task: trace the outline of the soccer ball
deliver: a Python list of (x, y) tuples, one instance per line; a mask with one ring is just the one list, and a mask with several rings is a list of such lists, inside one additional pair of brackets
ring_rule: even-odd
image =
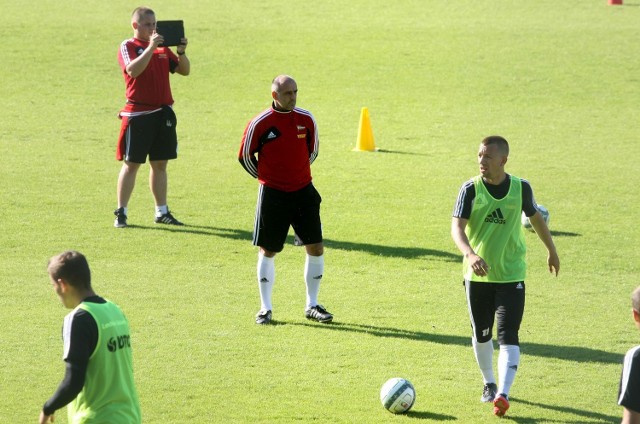
[(390, 378), (382, 387), (380, 393), (380, 400), (384, 408), (395, 414), (399, 414), (407, 412), (414, 404), (416, 397), (416, 393), (414, 387), (408, 380), (401, 378)]
[[(542, 216), (546, 224), (549, 225), (550, 218), (550, 214), (548, 210), (543, 205), (539, 204), (538, 203), (537, 208), (538, 210)], [(524, 228), (530, 230), (530, 231), (534, 231), (529, 219), (525, 214), (523, 211), (521, 221)]]

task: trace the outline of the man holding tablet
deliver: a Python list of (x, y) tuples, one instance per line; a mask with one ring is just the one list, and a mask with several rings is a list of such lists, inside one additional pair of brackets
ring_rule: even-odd
[(184, 225), (173, 216), (167, 207), (167, 161), (177, 158), (176, 117), (172, 107), (173, 101), (169, 80), (169, 73), (176, 73), (186, 76), (190, 74), (190, 62), (186, 55), (187, 39), (182, 37), (176, 49), (176, 54), (164, 45), (165, 37), (156, 30), (156, 20), (154, 11), (145, 7), (138, 7), (133, 12), (131, 22), (134, 32), (133, 38), (123, 41), (120, 46), (118, 57), (125, 81), (127, 102), (119, 115), (122, 121), (116, 154), (117, 159), (123, 161), (117, 184), (117, 208), (114, 212), (116, 217), (113, 225), (117, 228), (127, 227), (128, 203), (134, 188), (137, 172), (148, 156), (150, 165), (149, 185), (155, 201), (155, 224)]

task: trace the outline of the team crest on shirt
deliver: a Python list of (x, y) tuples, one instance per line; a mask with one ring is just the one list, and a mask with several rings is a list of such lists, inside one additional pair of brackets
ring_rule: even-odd
[(305, 126), (297, 125), (297, 130), (300, 131), (304, 131), (304, 133), (302, 134), (297, 134), (297, 138), (300, 139), (306, 138), (306, 128)]

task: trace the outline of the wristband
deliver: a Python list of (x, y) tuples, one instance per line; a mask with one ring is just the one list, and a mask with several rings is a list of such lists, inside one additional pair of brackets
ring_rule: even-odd
[(185, 55), (186, 52), (185, 51), (181, 52), (177, 51), (177, 54), (180, 56)]

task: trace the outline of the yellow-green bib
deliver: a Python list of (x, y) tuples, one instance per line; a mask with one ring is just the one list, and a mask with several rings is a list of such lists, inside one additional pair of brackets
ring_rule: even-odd
[(81, 392), (68, 406), (68, 422), (74, 424), (88, 423), (121, 424), (138, 424), (142, 421), (138, 397), (134, 383), (129, 324), (119, 307), (110, 301), (103, 304), (88, 302), (81, 303), (77, 308), (85, 310), (90, 313), (95, 320), (98, 327), (98, 340), (96, 348), (89, 360), (84, 386)]
[(484, 259), (490, 268), (488, 274), (482, 277), (475, 275), (471, 269), (466, 258), (463, 262), (465, 279), (482, 282), (491, 282), (502, 283), (524, 281), (526, 274), (526, 250), (524, 234), (521, 224), (522, 198), (522, 184), (519, 178), (510, 175), (510, 186), (507, 195), (501, 199), (495, 199), (486, 189), (481, 176), (477, 176), (473, 179), (476, 194), (471, 213), (465, 232), (475, 253)]

